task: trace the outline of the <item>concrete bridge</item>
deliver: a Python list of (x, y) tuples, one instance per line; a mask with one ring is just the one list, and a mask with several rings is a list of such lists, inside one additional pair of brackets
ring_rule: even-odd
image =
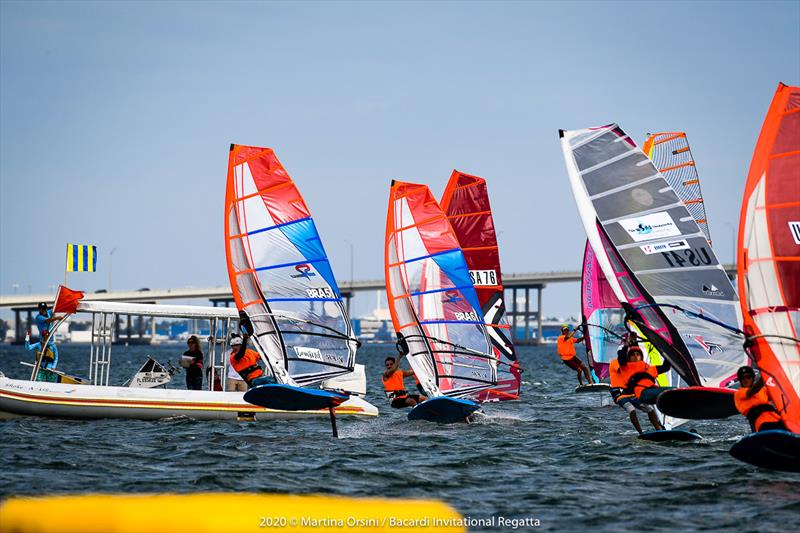
[[(513, 340), (518, 344), (530, 343), (542, 338), (542, 290), (550, 283), (580, 283), (581, 271), (551, 271), (534, 273), (504, 273), (502, 277), (506, 293), (507, 318), (510, 323), (518, 326), (511, 328)], [(142, 289), (135, 291), (117, 291), (111, 292), (101, 291), (86, 294), (84, 300), (89, 301), (93, 300), (127, 302), (152, 303), (168, 300), (209, 299), (214, 306), (231, 306), (234, 298), (228, 285), (213, 287), (196, 287), (157, 289)], [(15, 342), (22, 342), (26, 330), (31, 327), (33, 315), (39, 302), (47, 302), (52, 305), (54, 294), (30, 294), (26, 295), (8, 295), (0, 296), (0, 308), (11, 308), (15, 315), (14, 326)], [(385, 284), (383, 279), (372, 280), (340, 281), (339, 286), (349, 311), (351, 298), (358, 292), (377, 291), (385, 291)], [(736, 270), (735, 265), (724, 265), (729, 276), (735, 276)], [(531, 290), (536, 290), (536, 308), (531, 310)], [(521, 327), (523, 332), (522, 336), (517, 335), (517, 327)], [(524, 296), (523, 303), (519, 303), (519, 295)], [(534, 326), (536, 330), (535, 337), (531, 335)]]

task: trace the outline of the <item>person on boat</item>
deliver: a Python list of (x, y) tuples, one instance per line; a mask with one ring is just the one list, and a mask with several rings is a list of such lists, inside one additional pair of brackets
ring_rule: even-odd
[(660, 393), (673, 387), (661, 387), (657, 385), (657, 379), (659, 375), (669, 371), (671, 368), (669, 361), (665, 360), (663, 364), (655, 366), (650, 365), (644, 362), (644, 356), (641, 348), (637, 345), (627, 346), (627, 363), (624, 368), (624, 375), (627, 379), (625, 390), (626, 393), (633, 393), (638, 400), (646, 404), (655, 404), (657, 398)]
[(583, 376), (585, 376), (588, 384), (594, 383), (588, 370), (581, 360), (577, 357), (577, 353), (574, 345), (584, 341), (584, 337), (578, 338), (573, 337), (576, 330), (570, 331), (569, 325), (565, 324), (561, 328), (561, 334), (557, 340), (557, 351), (559, 356), (564, 364), (577, 372), (577, 378), (580, 385), (583, 385)]
[(400, 362), (409, 352), (409, 348), (407, 342), (401, 333), (397, 333), (396, 347), (399, 355), (398, 358), (390, 356), (385, 359), (385, 369), (382, 375), (382, 381), (387, 398), (390, 402), (391, 407), (398, 408), (413, 407), (427, 399), (427, 397), (421, 394), (414, 394), (410, 393), (405, 389), (404, 378), (416, 375), (413, 370), (403, 370), (399, 368)]
[(275, 379), (264, 371), (259, 364), (260, 356), (258, 352), (247, 347), (250, 336), (248, 333), (243, 333), (238, 349), (232, 352), (229, 358), (230, 363), (235, 371), (246, 383), (248, 388), (251, 388), (262, 385), (275, 383)]
[(52, 311), (49, 310), (46, 302), (40, 302), (38, 305), (38, 314), (33, 318), (36, 324), (38, 329), (40, 340), (46, 332), (50, 330), (50, 324), (63, 318), (65, 315), (53, 315)]
[(186, 381), (187, 389), (192, 390), (202, 390), (203, 378), (203, 363), (204, 355), (200, 348), (200, 343), (197, 336), (193, 335), (187, 339), (188, 350), (184, 352), (181, 362), (182, 366), (186, 369)]
[(624, 345), (618, 352), (618, 357), (610, 363), (609, 367), (610, 385), (610, 392), (614, 402), (628, 413), (630, 420), (632, 424), (639, 434), (643, 433), (636, 411), (638, 409), (646, 413), (651, 423), (656, 430), (663, 430), (664, 428), (659, 421), (654, 408), (650, 405), (640, 401), (633, 392), (626, 391), (630, 375), (628, 367), (629, 359), (629, 354), (634, 347), (641, 352), (641, 349), (637, 346), (632, 346)]
[(761, 375), (756, 378), (754, 369), (749, 366), (742, 366), (737, 372), (737, 377), (741, 385), (734, 395), (735, 406), (740, 413), (747, 418), (753, 432), (769, 430), (787, 430), (778, 411), (770, 401), (767, 391), (764, 387), (765, 383)]
[(242, 337), (237, 334), (232, 334), (230, 342), (230, 348), (226, 353), (227, 368), (226, 371), (226, 391), (246, 392), (248, 388), (246, 383), (233, 367), (231, 361), (231, 356), (239, 350), (243, 342)]
[(35, 351), (36, 355), (36, 360), (39, 364), (39, 369), (36, 377), (36, 381), (44, 381), (53, 382), (57, 381), (57, 377), (55, 373), (47, 371), (56, 368), (58, 361), (58, 354), (53, 341), (49, 338), (49, 334), (46, 330), (41, 341), (31, 344), (30, 341), (30, 331), (28, 331), (25, 338), (25, 348), (29, 351)]

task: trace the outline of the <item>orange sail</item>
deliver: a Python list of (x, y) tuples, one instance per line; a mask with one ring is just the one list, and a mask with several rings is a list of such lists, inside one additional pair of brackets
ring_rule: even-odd
[(745, 331), (752, 339), (751, 353), (763, 375), (771, 398), (780, 412), (788, 429), (796, 433), (800, 432), (800, 344), (797, 340), (800, 323), (800, 88), (780, 84), (770, 106), (757, 142), (746, 183), (740, 219), (738, 242), (738, 280)]
[(653, 134), (649, 134), (643, 146), (643, 151), (661, 173), (682, 201), (706, 236), (707, 240), (711, 243), (710, 232), (698, 175), (688, 142), (686, 134), (682, 132), (661, 132)]

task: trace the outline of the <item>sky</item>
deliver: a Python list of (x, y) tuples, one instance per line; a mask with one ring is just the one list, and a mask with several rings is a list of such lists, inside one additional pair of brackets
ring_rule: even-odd
[[(108, 288), (125, 289), (228, 285), (223, 238), (223, 206), (229, 143), (272, 147), (306, 198), (338, 278), (349, 279), (351, 266), (356, 279), (382, 279), (386, 212), (390, 179), (426, 183), (439, 197), (453, 168), (487, 178), (505, 273), (579, 269), (585, 237), (569, 185), (557, 132), (616, 122), (640, 144), (650, 131), (686, 131), (701, 179), (715, 251), (724, 263), (731, 262), (744, 182), (761, 124), (778, 82), (800, 85), (800, 2), (18, 2), (0, 1), (0, 294), (46, 293), (63, 280), (66, 242), (98, 245), (98, 272), (70, 274), (70, 286), (89, 291)], [(550, 285), (544, 292), (544, 314), (565, 316), (578, 313), (578, 285)], [(376, 299), (373, 295), (357, 298), (356, 315), (371, 310)]]

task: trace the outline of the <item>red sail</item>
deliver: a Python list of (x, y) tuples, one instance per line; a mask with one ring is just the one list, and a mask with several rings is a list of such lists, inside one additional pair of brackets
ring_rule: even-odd
[(757, 142), (746, 184), (740, 220), (738, 243), (738, 284), (745, 330), (749, 335), (756, 336), (751, 352), (767, 384), (767, 389), (788, 428), (795, 433), (800, 432), (800, 344), (796, 341), (800, 327), (800, 87), (791, 87), (780, 84), (771, 103)]
[(505, 318), (504, 295), (496, 234), (485, 179), (454, 170), (441, 199), (441, 204), (459, 241), (475, 287), (495, 353), (499, 357), (497, 386), (480, 394), (478, 401), (501, 401), (519, 398), (521, 374), (513, 344), (510, 339), (510, 327)]

